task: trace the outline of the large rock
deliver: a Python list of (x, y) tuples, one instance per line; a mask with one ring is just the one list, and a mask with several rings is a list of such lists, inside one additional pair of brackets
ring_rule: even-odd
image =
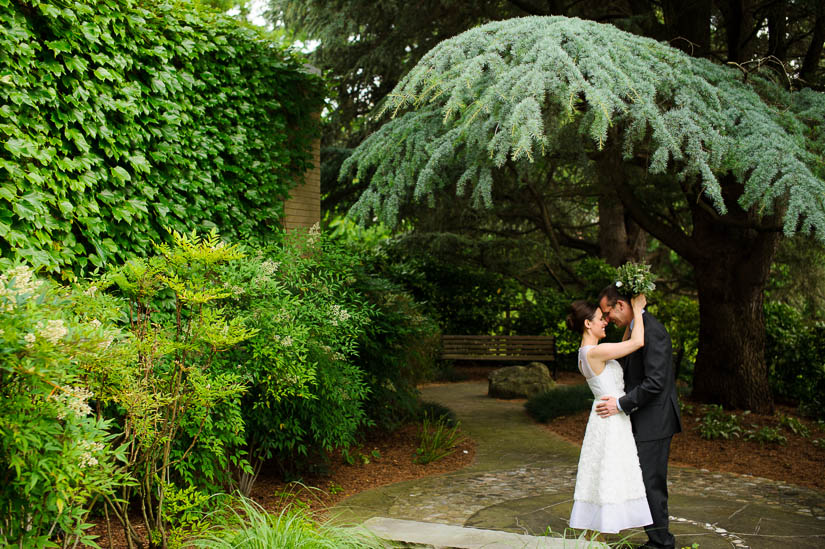
[(489, 382), (488, 391), (488, 396), (499, 398), (529, 398), (537, 394), (545, 392), (553, 388), (556, 384), (551, 377), (548, 369), (543, 363), (534, 362), (524, 366), (515, 366), (502, 368), (495, 370), (488, 375)]

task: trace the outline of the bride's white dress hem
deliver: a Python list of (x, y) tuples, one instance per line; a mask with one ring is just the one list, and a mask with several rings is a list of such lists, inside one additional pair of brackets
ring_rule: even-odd
[(583, 501), (574, 501), (573, 508), (570, 519), (570, 527), (578, 529), (591, 530), (606, 533), (616, 533), (624, 529), (642, 527), (653, 523), (646, 497), (638, 499), (611, 504), (602, 504)]

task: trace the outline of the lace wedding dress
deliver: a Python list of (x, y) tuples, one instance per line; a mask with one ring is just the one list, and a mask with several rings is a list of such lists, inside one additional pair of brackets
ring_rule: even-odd
[(579, 349), (579, 369), (585, 377), (594, 397), (594, 404), (589, 417), (583, 442), (578, 466), (573, 507), (569, 523), (571, 528), (593, 530), (606, 533), (615, 533), (623, 529), (648, 525), (653, 522), (646, 497), (635, 443), (632, 432), (630, 418), (622, 412), (606, 418), (599, 417), (595, 411), (595, 406), (602, 396), (613, 396), (618, 398), (624, 395), (624, 382), (622, 368), (616, 360), (609, 360), (600, 374), (595, 376), (587, 361), (586, 352), (594, 346), (585, 346)]

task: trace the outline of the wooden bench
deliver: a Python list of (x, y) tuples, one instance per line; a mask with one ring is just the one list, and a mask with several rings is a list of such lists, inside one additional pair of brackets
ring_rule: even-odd
[(454, 335), (442, 335), (442, 351), (441, 358), (447, 360), (529, 362), (535, 361), (542, 362), (555, 362), (555, 351), (554, 338), (550, 336), (502, 336), (476, 335), (472, 336)]

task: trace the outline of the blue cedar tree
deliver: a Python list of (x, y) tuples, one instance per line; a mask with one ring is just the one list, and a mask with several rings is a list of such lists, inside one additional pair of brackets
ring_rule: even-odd
[[(616, 194), (630, 217), (692, 264), (702, 308), (694, 396), (729, 406), (769, 412), (773, 406), (764, 363), (763, 291), (776, 245), (777, 231), (811, 233), (825, 242), (825, 165), (821, 161), (825, 145), (825, 94), (807, 90), (790, 92), (768, 79), (690, 57), (671, 47), (597, 23), (559, 17), (534, 17), (487, 24), (464, 33), (433, 48), (388, 96), (384, 109), (392, 118), (364, 142), (342, 166), (341, 174), (370, 182), (352, 211), (363, 219), (376, 214), (383, 222), (396, 222), (402, 203), (434, 197), (437, 191), (455, 186), (458, 194), (469, 193), (477, 206), (490, 206), (493, 182), (510, 173), (528, 179), (538, 163), (577, 154), (578, 165), (597, 175), (599, 186)], [(686, 223), (664, 223), (670, 205), (652, 195), (682, 195), (680, 207), (689, 213)]]
[[(393, 118), (362, 143), (342, 167), (342, 176), (352, 172), (357, 179), (369, 178), (371, 184), (352, 210), (363, 219), (375, 213), (385, 222), (395, 223), (401, 202), (431, 196), (435, 190), (455, 184), (459, 195), (470, 190), (477, 206), (490, 205), (492, 171), (509, 161), (533, 160), (589, 142), (598, 150), (606, 146), (611, 128), (617, 131), (626, 160), (644, 148), (649, 154), (649, 174), (671, 174), (689, 186), (698, 186), (722, 215), (729, 206), (723, 199), (718, 174), (731, 172), (745, 188), (738, 201), (745, 210), (754, 206), (769, 214), (780, 199), (785, 207), (784, 232), (811, 231), (825, 241), (825, 171), (819, 158), (825, 142), (821, 121), (825, 118), (825, 95), (807, 89), (794, 93), (753, 74), (746, 82), (738, 71), (692, 57), (666, 45), (598, 23), (561, 17), (530, 17), (486, 24), (443, 42), (429, 52), (389, 95), (381, 113), (389, 112)], [(461, 176), (451, 177), (457, 168)]]

